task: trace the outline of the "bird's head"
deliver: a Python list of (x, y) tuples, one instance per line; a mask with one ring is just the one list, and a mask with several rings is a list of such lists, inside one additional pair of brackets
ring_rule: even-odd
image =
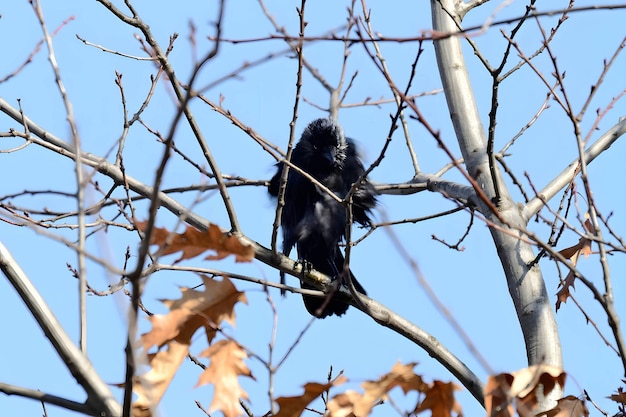
[(309, 154), (309, 157), (328, 168), (337, 168), (341, 169), (346, 158), (348, 145), (344, 135), (342, 127), (334, 119), (320, 118), (310, 123), (303, 132), (300, 143), (305, 146)]

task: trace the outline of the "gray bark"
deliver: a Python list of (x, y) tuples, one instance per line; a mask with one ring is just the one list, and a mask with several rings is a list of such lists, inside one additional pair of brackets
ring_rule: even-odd
[(18, 293), (55, 349), (74, 377), (87, 393), (87, 401), (83, 404), (48, 395), (42, 395), (38, 391), (21, 389), (4, 384), (0, 388), (3, 393), (21, 395), (52, 403), (73, 410), (103, 417), (121, 415), (121, 407), (114, 397), (108, 385), (102, 381), (89, 360), (77, 347), (65, 331), (28, 277), (0, 241), (0, 268)]
[[(487, 152), (487, 141), (471, 86), (461, 47), (462, 36), (451, 36), (435, 41), (434, 45), (441, 78), (457, 140), (465, 162), (466, 170), (480, 189), (487, 199), (478, 199), (478, 209), (490, 223), (490, 232), (498, 254), (524, 337), (529, 365), (544, 363), (562, 368), (562, 358), (558, 329), (539, 265), (528, 267), (535, 257), (531, 246), (522, 236), (527, 224), (518, 206), (512, 199), (496, 167), (496, 176), (490, 175), (489, 158)], [(453, 17), (459, 22), (463, 13), (460, 3), (454, 0), (431, 0), (433, 28), (436, 32), (447, 33), (457, 32), (459, 28)], [(482, 277), (481, 282), (476, 282), (477, 291), (484, 285), (489, 285), (489, 281), (499, 277)], [(495, 204), (498, 212), (492, 212)]]

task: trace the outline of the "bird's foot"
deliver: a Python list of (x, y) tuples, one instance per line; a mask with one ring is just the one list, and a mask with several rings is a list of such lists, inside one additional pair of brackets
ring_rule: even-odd
[(303, 274), (311, 272), (314, 269), (312, 263), (311, 263), (306, 260), (302, 259), (299, 259), (295, 261), (294, 268), (295, 270), (300, 264), (302, 267), (302, 272)]

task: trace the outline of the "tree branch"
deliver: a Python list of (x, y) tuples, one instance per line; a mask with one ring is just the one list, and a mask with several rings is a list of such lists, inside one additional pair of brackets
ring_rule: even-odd
[(360, 303), (352, 304), (359, 309), (363, 309), (358, 305), (362, 303), (366, 309), (365, 311), (378, 323), (405, 337), (418, 345), (453, 374), (468, 390), (479, 403), (484, 406), (484, 386), (478, 377), (461, 361), (455, 356), (433, 336), (406, 319), (399, 315), (367, 296), (359, 295)]
[(118, 416), (122, 413), (120, 405), (113, 396), (107, 384), (102, 381), (90, 362), (81, 352), (66, 333), (33, 284), (14, 259), (6, 247), (0, 241), (0, 268), (16, 290), (70, 372), (87, 393), (86, 407), (90, 408), (90, 414), (96, 416)]
[(4, 383), (0, 383), (0, 391), (7, 395), (15, 395), (58, 406), (69, 410), (88, 415), (95, 415), (94, 410), (87, 405), (49, 394), (40, 391), (12, 385)]
[[(372, 317), (377, 321), (414, 342), (423, 348), (446, 368), (451, 371), (482, 405), (484, 401), (481, 382), (462, 362), (443, 347), (436, 339), (405, 319), (399, 316), (381, 304), (369, 298), (361, 296), (360, 300), (372, 313)], [(303, 273), (302, 265), (263, 246), (245, 236), (239, 235), (242, 241), (255, 247), (255, 258), (266, 264), (300, 279), (304, 276), (309, 283), (316, 285), (331, 286), (330, 278), (318, 272), (314, 271)], [(50, 149), (68, 158), (75, 158), (72, 146), (59, 138), (47, 132), (27, 118), (22, 118), (18, 112), (0, 98), (0, 110), (16, 120), (27, 125), (31, 133), (36, 136), (32, 142)], [(99, 157), (82, 152), (81, 156), (85, 164), (93, 167), (117, 183), (126, 183), (130, 190), (145, 196), (151, 196), (153, 191), (151, 187), (123, 173), (119, 167)], [(188, 209), (182, 204), (160, 190), (157, 196), (162, 206), (175, 215), (185, 220), (188, 224), (201, 230), (206, 230), (208, 223), (206, 219)], [(341, 290), (346, 296), (351, 297), (350, 292), (342, 286)], [(359, 308), (358, 303), (353, 304)]]
[[(527, 221), (540, 211), (547, 201), (553, 198), (559, 191), (573, 180), (579, 171), (579, 157), (573, 161), (532, 199), (523, 207), (522, 213), (522, 217)], [(586, 163), (589, 163), (610, 147), (616, 140), (626, 133), (626, 117), (622, 117), (618, 123), (612, 127), (590, 146), (585, 152), (585, 157)]]
[[(545, 363), (562, 368), (562, 357), (558, 329), (539, 266), (529, 267), (534, 257), (532, 246), (522, 239), (526, 223), (511, 197), (500, 172), (496, 170), (494, 176), (490, 175), (486, 136), (471, 86), (459, 38), (452, 37), (434, 41), (436, 57), (452, 121), (468, 172), (491, 201), (478, 200), (478, 207), (491, 225), (498, 226), (489, 228), (508, 283), (510, 294), (514, 304), (525, 340), (529, 364)], [(461, 16), (454, 0), (431, 0), (433, 29), (438, 32), (449, 33), (459, 30)], [(557, 389), (551, 393), (550, 399), (561, 398)], [(551, 404), (541, 404), (541, 409), (548, 409)], [(497, 213), (490, 208), (496, 204)]]

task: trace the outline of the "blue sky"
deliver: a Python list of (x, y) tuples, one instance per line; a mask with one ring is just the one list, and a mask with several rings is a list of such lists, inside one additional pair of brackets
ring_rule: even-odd
[[(514, 371), (527, 365), (522, 336), (487, 226), (478, 220), (458, 253), (431, 239), (432, 234), (453, 243), (464, 233), (470, 215), (463, 211), (445, 218), (393, 227), (429, 283), (496, 372)], [(54, 38), (55, 53), (75, 112), (84, 150), (111, 159), (122, 130), (122, 107), (114, 72), (121, 72), (128, 109), (131, 116), (145, 99), (155, 67), (149, 62), (129, 59), (82, 44), (75, 36), (126, 54), (144, 56), (130, 29), (94, 1), (41, 2), (49, 30), (73, 17)], [(345, 317), (315, 322), (275, 379), (275, 395), (296, 396), (307, 381), (325, 381), (330, 366), (351, 378), (351, 389), (388, 371), (395, 362), (420, 362), (415, 371), (428, 379), (451, 380), (452, 376), (418, 347), (352, 308)], [(352, 270), (373, 297), (434, 335), (484, 380), (488, 375), (426, 296), (405, 260), (395, 251), (387, 234), (381, 228), (352, 251)], [(84, 395), (6, 281), (0, 280), (2, 328), (6, 340), (0, 347), (0, 381), (83, 401)], [(293, 112), (296, 60), (288, 54), (251, 69), (205, 92), (260, 134), (285, 150)], [(624, 39), (624, 9), (571, 13), (552, 44), (575, 110), (580, 109), (603, 67)], [(75, 253), (41, 233), (0, 222), (0, 239), (11, 250), (72, 337), (77, 337), (77, 284), (65, 264), (76, 266)], [(619, 360), (571, 301), (558, 312), (565, 367), (570, 374), (566, 392), (578, 396), (584, 389), (611, 414), (616, 409), (606, 400), (624, 377)], [(571, 125), (554, 100), (549, 107), (509, 152), (508, 163), (522, 179), (525, 171), (539, 189), (578, 155)], [(164, 46), (173, 32), (180, 34), (170, 58), (181, 80), (187, 80), (192, 67), (189, 20), (196, 25), (199, 56), (213, 47), (206, 37), (213, 34), (217, 2), (180, 1), (166, 7), (139, 1), (135, 7)], [(44, 47), (15, 78), (0, 84), (0, 96), (14, 106), (19, 98), (25, 113), (38, 124), (66, 141), (72, 139)], [(191, 106), (223, 173), (254, 179), (270, 179), (275, 161), (231, 122), (197, 101)], [(73, 162), (32, 145), (18, 152), (0, 155), (0, 196), (31, 190), (75, 190)], [(124, 376), (125, 298), (117, 297), (88, 297), (89, 357), (106, 383), (122, 383)], [(530, 120), (546, 99), (546, 86), (525, 67), (502, 84), (496, 144), (498, 150)], [(588, 168), (598, 208), (620, 236), (626, 229), (626, 194), (623, 187), (625, 146), (623, 138)], [(2, 7), (0, 78), (17, 69), (43, 35), (28, 1), (12, 1)], [(238, 288), (247, 292), (249, 304), (237, 306), (237, 326), (227, 332), (265, 358), (271, 335), (271, 312), (264, 292), (255, 284), (236, 282)], [(355, 138), (367, 163), (374, 161), (385, 141), (393, 105), (343, 108), (338, 116), (348, 136)], [(394, 5), (378, 0), (368, 2), (375, 30), (385, 36), (414, 37), (431, 28), (427, 2), (401, 1)], [(261, 187), (241, 187), (231, 191), (244, 234), (269, 247), (275, 206)], [(204, 86), (251, 61), (286, 49), (283, 41), (224, 44), (218, 56), (204, 67), (196, 86)], [(186, 362), (162, 402), (162, 416), (202, 415), (194, 403), (196, 399), (209, 408), (211, 387), (194, 388), (200, 370)], [(124, 151), (127, 174), (151, 184), (162, 150), (148, 131), (137, 124), (131, 128)], [(275, 31), (254, 0), (227, 3), (223, 37), (229, 39), (261, 38)], [(347, 74), (358, 72), (346, 103), (390, 97), (390, 90), (359, 44), (351, 46)], [(410, 196), (381, 196), (377, 220), (415, 218), (454, 207), (437, 194), (421, 193)], [(310, 319), (297, 296), (281, 298), (276, 290), (271, 294), (279, 312), (275, 354), (281, 357)], [(178, 286), (195, 286), (201, 281), (193, 273), (159, 271), (149, 281), (142, 301), (154, 312), (165, 312), (158, 299), (179, 297)], [(397, 131), (383, 163), (372, 173), (371, 180), (382, 183), (406, 182), (414, 175), (402, 135)], [(121, 268), (127, 246), (135, 257), (138, 239), (126, 231), (112, 228), (88, 240), (90, 250)], [(605, 108), (625, 87), (626, 56), (618, 56), (580, 125), (585, 135), (594, 126), (596, 108)], [(307, 35), (320, 35), (345, 23), (347, 2), (310, 2), (306, 5)], [(305, 56), (332, 84), (338, 81), (343, 48), (340, 42), (318, 42), (305, 46)], [(454, 153), (460, 156), (442, 93), (419, 98), (417, 104)], [(153, 129), (167, 133), (175, 114), (170, 87), (160, 82), (142, 119)], [(449, 162), (430, 135), (414, 120), (408, 122), (423, 172), (433, 173)], [(392, 75), (401, 87), (406, 83), (418, 43), (383, 43), (382, 48)], [(425, 41), (412, 90), (416, 94), (441, 89), (432, 44)], [(488, 123), (491, 80), (468, 46), (466, 57), (483, 123)], [(257, 415), (267, 411), (267, 372), (253, 360), (248, 361), (257, 381), (242, 381)], [(211, 267), (276, 281), (278, 273), (257, 261), (245, 266), (227, 261), (208, 265), (199, 258), (183, 265)], [(175, 156), (166, 170), (164, 188), (205, 182), (199, 172)], [(499, 32), (513, 29), (506, 24), (471, 38), (494, 64), (507, 44)], [(624, 319), (626, 263), (619, 254), (610, 257), (617, 313)], [(297, 2), (266, 1), (271, 14), (294, 35), (298, 33)], [(14, 205), (64, 210), (75, 207), (71, 198), (47, 195), (12, 198)], [(0, 395), (0, 410), (3, 415), (37, 416), (43, 413), (35, 401)], [(206, 192), (195, 210), (216, 224), (229, 226), (219, 195)], [(574, 295), (610, 341), (606, 318), (583, 285), (578, 284)], [(327, 107), (328, 93), (305, 71), (302, 96), (321, 107)], [(187, 125), (179, 124), (175, 144), (201, 163), (203, 159)], [(528, 55), (541, 45), (537, 24), (529, 22), (516, 38)], [(600, 122), (592, 141), (626, 115), (623, 98)], [(88, 280), (94, 288), (104, 289), (119, 277), (108, 277), (99, 265), (88, 263)], [(580, 263), (580, 268), (598, 287), (603, 288), (597, 254)], [(299, 134), (308, 121), (326, 114), (304, 101), (301, 105), (296, 129)], [(481, 24), (502, 2), (489, 3), (466, 17), (466, 26)], [(551, 298), (557, 291), (558, 273), (546, 258), (540, 262)], [(481, 409), (465, 390), (457, 396), (467, 415), (480, 415)], [(515, 1), (498, 12), (497, 20), (519, 15), (525, 3)], [(551, 64), (544, 54), (535, 61), (550, 81)], [(575, 244), (579, 236), (566, 231), (557, 249)], [(550, 227), (531, 221), (530, 228), (546, 240)], [(175, 217), (161, 209), (158, 224), (173, 226)], [(48, 416), (63, 417), (76, 414), (48, 405)], [(0, 114), (0, 131), (20, 127)], [(0, 138), (4, 150), (21, 143), (15, 139)], [(74, 240), (75, 230), (48, 230)], [(197, 354), (205, 348), (199, 335), (191, 351)], [(556, 17), (541, 17), (545, 29), (555, 24)], [(197, 194), (174, 196), (191, 205)], [(90, 189), (87, 201), (98, 201), (100, 192)], [(566, 1), (550, 2), (554, 10), (567, 5)], [(111, 183), (99, 177), (101, 189), (107, 190)], [(459, 174), (451, 171), (446, 178), (462, 181)], [(143, 332), (149, 329), (147, 320), (139, 319)], [(137, 202), (138, 211), (146, 214), (146, 205)], [(390, 415), (387, 407), (376, 415)]]

